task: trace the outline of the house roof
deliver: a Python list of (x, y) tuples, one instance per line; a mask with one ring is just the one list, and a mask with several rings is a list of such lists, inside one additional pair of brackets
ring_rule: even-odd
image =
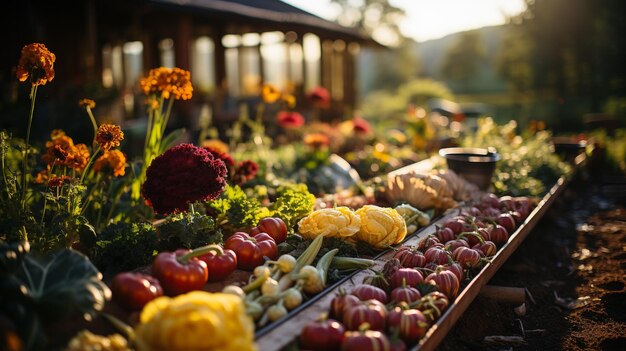
[(343, 38), (364, 43), (375, 43), (371, 38), (355, 28), (345, 27), (317, 16), (279, 0), (148, 0), (148, 2), (159, 6), (167, 7), (171, 10), (177, 10), (219, 19), (239, 19), (243, 21), (242, 25), (252, 22), (261, 22), (265, 24), (273, 24), (280, 27), (288, 26), (296, 31), (310, 31), (331, 36), (339, 35)]

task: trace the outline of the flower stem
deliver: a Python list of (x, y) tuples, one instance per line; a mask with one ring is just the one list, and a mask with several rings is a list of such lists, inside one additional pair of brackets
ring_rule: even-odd
[(27, 176), (28, 170), (28, 156), (30, 147), (29, 143), (32, 123), (34, 112), (35, 103), (37, 90), (38, 85), (32, 85), (30, 97), (31, 101), (31, 106), (28, 120), (28, 124), (23, 158), (22, 183), (22, 195), (21, 199), (22, 209), (26, 208), (25, 207), (26, 201)]
[(91, 157), (88, 163), (83, 171), (80, 179), (80, 183), (83, 183), (83, 181), (85, 177), (88, 172), (90, 167), (100, 150), (100, 146), (98, 145), (95, 151)]
[(90, 118), (94, 131), (94, 137), (92, 143), (92, 148), (95, 149), (96, 145), (96, 137), (98, 132), (98, 128), (97, 123), (89, 106), (86, 106), (86, 110)]

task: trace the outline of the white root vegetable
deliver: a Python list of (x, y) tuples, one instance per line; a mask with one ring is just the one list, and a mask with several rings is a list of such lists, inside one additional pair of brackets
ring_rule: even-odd
[(282, 294), (284, 305), (288, 310), (291, 310), (301, 305), (303, 298), (301, 293), (298, 289), (294, 288), (291, 288), (287, 290)]
[(222, 291), (224, 293), (230, 294), (238, 296), (243, 299), (245, 299), (246, 295), (246, 294), (241, 287), (234, 285), (229, 285), (225, 287), (224, 287)]
[(274, 297), (278, 295), (281, 291), (279, 285), (277, 281), (271, 278), (267, 278), (263, 283), (261, 287), (261, 291), (263, 296)]

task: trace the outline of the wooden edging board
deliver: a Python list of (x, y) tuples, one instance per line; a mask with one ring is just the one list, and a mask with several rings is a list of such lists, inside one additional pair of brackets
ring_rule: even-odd
[[(420, 343), (414, 347), (411, 351), (427, 351), (434, 350), (447, 334), (474, 299), (491, 278), (523, 241), (547, 211), (566, 185), (566, 180), (563, 176), (557, 182), (541, 200), (525, 221), (517, 229), (510, 237), (508, 242), (498, 252), (465, 287), (448, 309), (430, 329)], [(288, 320), (263, 333), (256, 341), (259, 350), (266, 351), (281, 350), (298, 338), (301, 331), (306, 325), (316, 320), (322, 315), (328, 313), (331, 301), (341, 289), (349, 292), (353, 286), (361, 283), (371, 273), (366, 270), (355, 273), (342, 283), (324, 292), (322, 296), (316, 298), (316, 302), (290, 316)], [(446, 221), (458, 214), (458, 209), (454, 209), (419, 231), (401, 245), (404, 246), (416, 245), (423, 238), (436, 232), (436, 225), (441, 225)], [(387, 260), (393, 256), (394, 250), (389, 250), (375, 259), (376, 263), (372, 269), (381, 270)]]

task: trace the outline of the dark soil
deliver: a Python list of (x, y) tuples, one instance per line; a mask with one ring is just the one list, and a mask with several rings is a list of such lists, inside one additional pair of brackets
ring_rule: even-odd
[[(601, 177), (584, 172), (572, 181), (524, 242), (488, 284), (491, 285), (528, 288), (524, 313), (517, 314), (514, 310), (516, 306), (479, 297), (472, 303), (443, 342), (438, 347), (437, 351), (488, 350), (626, 350), (626, 231), (626, 179)], [(524, 343), (511, 343), (489, 344), (483, 340), (488, 336), (521, 336)], [(578, 300), (578, 306), (565, 307), (565, 303), (558, 304), (559, 297), (563, 303)]]

